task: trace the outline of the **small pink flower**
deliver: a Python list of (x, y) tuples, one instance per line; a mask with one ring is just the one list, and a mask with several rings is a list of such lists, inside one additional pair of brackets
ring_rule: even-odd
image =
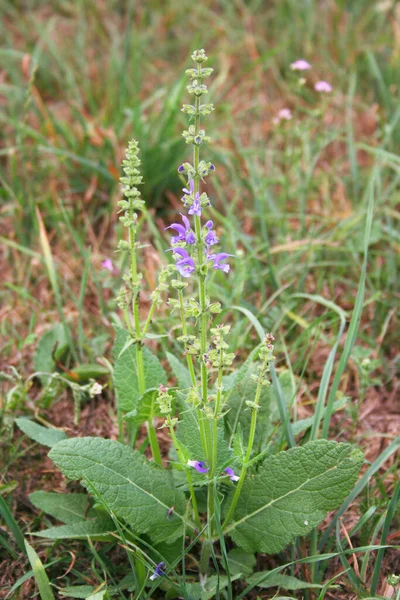
[(288, 108), (283, 108), (278, 111), (278, 115), (277, 115), (280, 120), (291, 120), (292, 118), (292, 113), (290, 109)]
[(278, 124), (279, 124), (281, 120), (291, 120), (292, 118), (292, 113), (290, 109), (288, 108), (283, 108), (278, 111), (277, 116), (273, 119), (273, 123), (277, 125)]
[(114, 272), (114, 266), (111, 260), (111, 259), (108, 258), (101, 263), (102, 268), (109, 271), (110, 272)]
[(318, 81), (314, 86), (315, 91), (323, 93), (328, 93), (332, 92), (332, 87), (328, 82), (324, 81)]
[(303, 71), (311, 69), (311, 65), (306, 61), (302, 59), (300, 59), (292, 63), (291, 64), (291, 69), (297, 71)]

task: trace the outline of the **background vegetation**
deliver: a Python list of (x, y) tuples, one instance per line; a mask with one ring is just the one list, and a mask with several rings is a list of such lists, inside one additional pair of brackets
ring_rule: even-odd
[[(398, 324), (399, 281), (396, 277), (400, 247), (399, 223), (400, 5), (397, 1), (351, 0), (261, 0), (120, 2), (116, 0), (2, 1), (0, 8), (2, 35), (0, 82), (2, 147), (0, 151), (2, 272), (1, 309), (1, 368), (8, 376), (2, 386), (2, 463), (0, 498), (14, 515), (17, 530), (26, 534), (39, 526), (40, 515), (26, 498), (35, 488), (63, 489), (64, 481), (43, 458), (45, 453), (13, 428), (14, 417), (25, 414), (81, 434), (116, 435), (111, 381), (102, 396), (83, 406), (78, 425), (74, 425), (74, 400), (68, 392), (44, 391), (43, 380), (26, 380), (48, 356), (42, 335), (59, 322), (69, 349), (66, 355), (46, 366), (77, 375), (77, 365), (96, 365), (107, 370), (118, 312), (113, 302), (124, 266), (113, 253), (116, 239), (119, 166), (129, 138), (139, 139), (144, 178), (143, 196), (150, 208), (145, 227), (147, 242), (145, 275), (151, 285), (167, 246), (163, 230), (179, 206), (181, 182), (175, 173), (187, 150), (180, 134), (186, 120), (180, 111), (184, 89), (183, 73), (192, 48), (205, 47), (216, 73), (209, 92), (216, 109), (211, 124), (213, 161), (218, 166), (210, 193), (221, 216), (214, 217), (226, 251), (236, 255), (231, 278), (215, 277), (212, 291), (231, 314), (233, 337), (244, 359), (257, 340), (254, 318), (276, 336), (277, 369), (290, 368), (295, 418), (311, 417), (317, 400), (323, 368), (339, 334), (339, 347), (350, 354), (336, 393), (343, 406), (333, 419), (330, 437), (359, 444), (371, 464), (378, 460), (375, 476), (361, 494), (346, 526), (351, 528), (361, 514), (368, 514), (359, 545), (376, 544), (398, 476), (396, 453), (386, 451), (398, 433), (400, 424)], [(25, 559), (14, 539), (5, 536), (0, 551), (0, 585), (8, 592), (24, 571)], [(44, 563), (56, 560), (55, 577), (74, 569), (68, 551), (41, 544), (36, 547)], [(400, 569), (395, 553), (387, 552), (379, 571), (379, 593), (392, 594), (385, 577)], [(289, 64), (300, 57), (313, 64), (305, 85), (300, 86)], [(98, 583), (101, 570), (90, 545), (82, 551), (87, 557), (87, 579)], [(334, 92), (325, 96), (314, 92), (312, 84), (321, 79), (331, 82)], [(18, 584), (15, 597), (28, 597), (34, 590), (33, 578)], [(373, 218), (367, 260), (364, 249), (367, 210)], [(275, 125), (274, 119), (281, 108), (291, 108), (293, 119)], [(341, 331), (343, 317), (349, 322), (355, 305), (361, 319)], [(374, 577), (374, 555), (365, 564), (365, 577)], [(172, 323), (159, 321), (159, 334), (169, 334)], [(115, 271), (104, 270), (102, 261), (112, 258)], [(168, 338), (162, 338), (158, 345), (168, 348)], [(351, 586), (344, 590), (344, 599), (353, 593)], [(63, 586), (71, 575), (56, 583)]]

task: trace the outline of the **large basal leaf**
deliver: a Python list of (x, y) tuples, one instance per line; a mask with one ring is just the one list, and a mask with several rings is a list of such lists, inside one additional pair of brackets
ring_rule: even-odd
[(21, 431), (30, 438), (41, 444), (51, 448), (61, 441), (68, 438), (67, 434), (64, 431), (53, 428), (49, 428), (42, 426), (28, 418), (24, 417), (20, 417), (15, 420), (15, 422)]
[(51, 527), (31, 534), (35, 536), (53, 540), (72, 539), (86, 539), (89, 537), (93, 540), (97, 540), (97, 541), (110, 539), (110, 532), (116, 531), (116, 527), (110, 517), (104, 516), (85, 520), (71, 524), (69, 524)]
[(93, 514), (93, 511), (87, 511), (90, 504), (90, 498), (85, 494), (76, 493), (72, 494), (65, 494), (52, 492), (36, 491), (28, 496), (33, 505), (48, 514), (60, 521), (67, 524), (73, 524), (83, 521), (89, 514)]
[[(124, 412), (128, 412), (137, 409), (141, 395), (139, 389), (136, 360), (136, 348), (134, 344), (128, 346), (130, 340), (130, 336), (128, 332), (121, 328), (116, 328), (116, 338), (113, 349), (113, 357), (115, 362), (114, 369), (114, 383), (116, 391), (118, 409)], [(143, 356), (146, 390), (153, 388), (158, 388), (160, 384), (167, 385), (167, 376), (158, 359), (146, 346), (143, 346)]]
[(302, 536), (308, 533), (321, 522), (327, 512), (335, 509), (340, 505), (352, 489), (356, 481), (363, 459), (361, 451), (354, 451), (350, 445), (323, 440), (319, 440), (278, 454), (267, 459), (258, 473), (247, 477), (234, 514), (234, 522), (227, 527), (226, 531), (238, 545), (249, 551), (265, 552), (271, 554), (279, 552), (297, 536)]
[[(81, 480), (83, 484), (90, 492), (119, 518), (124, 520), (134, 531), (136, 535), (148, 534), (155, 543), (166, 540), (170, 543), (182, 534), (185, 509), (185, 498), (182, 492), (175, 489), (169, 473), (151, 462), (138, 452), (118, 442), (97, 438), (78, 438), (61, 442), (52, 449), (49, 456), (68, 478)], [(168, 513), (171, 507), (175, 508), (171, 517)]]

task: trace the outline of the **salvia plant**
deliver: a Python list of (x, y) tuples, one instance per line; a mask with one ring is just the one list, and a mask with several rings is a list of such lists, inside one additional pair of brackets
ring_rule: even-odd
[[(232, 599), (232, 581), (262, 581), (263, 576), (251, 575), (257, 553), (277, 554), (291, 543), (294, 557), (297, 537), (312, 534), (316, 551), (315, 529), (328, 512), (339, 507), (354, 487), (363, 460), (360, 452), (349, 445), (319, 438), (296, 447), (293, 436), (287, 436), (287, 423), (280, 422), (275, 387), (269, 385), (271, 372), (276, 378), (281, 401), (287, 402), (285, 371), (274, 371), (274, 336), (269, 332), (241, 366), (229, 344), (230, 325), (220, 303), (209, 295), (211, 277), (231, 277), (236, 258), (221, 248), (214, 223), (210, 218), (211, 201), (203, 186), (216, 167), (202, 154), (210, 140), (201, 123), (213, 112), (213, 105), (203, 101), (208, 92), (206, 81), (212, 72), (203, 49), (192, 53), (193, 67), (186, 71), (191, 102), (182, 106), (191, 123), (183, 135), (187, 145), (193, 147), (192, 160), (178, 166), (178, 173), (184, 182), (181, 212), (166, 230), (170, 243), (155, 289), (151, 293), (147, 315), (142, 301), (144, 282), (140, 268), (144, 244), (140, 237), (141, 215), (146, 209), (138, 187), (142, 183), (138, 142), (129, 142), (121, 179), (123, 198), (119, 203), (120, 218), (127, 235), (119, 242), (118, 251), (126, 254), (128, 266), (117, 301), (126, 327), (117, 327), (114, 349), (114, 378), (120, 435), (119, 441), (94, 437), (55, 440), (49, 456), (69, 479), (80, 481), (94, 501), (89, 512), (81, 494), (60, 495), (37, 492), (30, 497), (35, 505), (66, 523), (37, 533), (51, 539), (117, 539), (128, 553), (130, 572), (125, 574), (137, 598), (151, 597), (158, 586), (162, 597), (209, 598), (221, 591)], [(176, 343), (177, 353), (167, 352), (162, 363), (148, 347), (154, 345), (156, 314), (165, 315), (165, 311), (175, 314), (181, 323)], [(169, 441), (167, 450), (160, 452), (158, 429), (166, 430)], [(145, 442), (142, 435), (144, 423), (147, 429)]]

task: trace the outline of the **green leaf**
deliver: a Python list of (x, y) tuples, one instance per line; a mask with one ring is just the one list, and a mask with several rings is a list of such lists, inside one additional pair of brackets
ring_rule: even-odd
[(15, 419), (17, 425), (28, 437), (41, 444), (51, 448), (59, 442), (68, 438), (67, 434), (63, 431), (57, 429), (44, 427), (25, 417)]
[(167, 351), (166, 356), (175, 377), (181, 390), (183, 390), (191, 387), (192, 383), (189, 370), (181, 363), (181, 361), (172, 354)]
[[(148, 533), (154, 543), (166, 540), (170, 543), (175, 539), (182, 535), (185, 511), (185, 498), (183, 492), (175, 489), (170, 473), (147, 460), (142, 454), (118, 442), (97, 438), (78, 438), (60, 442), (51, 451), (49, 456), (68, 478), (82, 480), (83, 485), (109, 510), (132, 527), (136, 535)], [(167, 518), (169, 509), (175, 507), (172, 518)]]
[[(180, 403), (179, 424), (177, 430), (177, 439), (187, 451), (187, 459), (201, 461), (205, 461), (205, 457), (202, 445), (199, 426), (196, 409), (188, 406), (182, 398)], [(232, 460), (233, 453), (225, 439), (222, 423), (218, 428), (218, 445), (217, 466), (221, 468)], [(197, 479), (196, 473), (193, 472), (193, 477)]]
[(227, 556), (227, 560), (229, 567), (229, 572), (231, 576), (233, 575), (240, 574), (247, 578), (252, 572), (256, 564), (256, 558), (253, 553), (249, 553), (239, 548), (235, 548), (229, 552)]
[(45, 569), (39, 557), (35, 551), (25, 539), (25, 545), (29, 561), (31, 565), (39, 590), (40, 596), (42, 600), (54, 600), (54, 597), (47, 574), (46, 575)]
[[(116, 329), (117, 334), (113, 349), (113, 356), (115, 361), (114, 372), (114, 381), (116, 392), (118, 409), (124, 412), (128, 412), (137, 409), (141, 395), (139, 389), (136, 361), (136, 345), (128, 345), (130, 337), (129, 333), (120, 327)], [(160, 384), (167, 385), (167, 376), (158, 359), (146, 346), (143, 346), (144, 371), (145, 375), (146, 389), (154, 388), (158, 388)], [(126, 344), (127, 346), (124, 352), (122, 352)]]
[[(67, 344), (67, 339), (65, 334), (65, 330), (62, 324), (57, 323), (44, 334), (37, 345), (34, 356), (34, 367), (35, 371), (49, 373), (53, 373), (56, 366), (53, 357), (53, 352), (57, 349), (59, 349)], [(48, 379), (48, 377), (42, 375), (40, 378), (44, 385)]]
[(60, 596), (64, 596), (70, 598), (75, 598), (84, 600), (94, 592), (95, 588), (94, 586), (86, 585), (81, 585), (79, 586), (69, 586), (64, 588), (58, 592)]
[[(225, 417), (231, 436), (235, 433), (239, 424), (241, 427), (244, 443), (247, 446), (250, 429), (251, 416), (252, 412), (245, 403), (254, 401), (257, 386), (257, 382), (253, 380), (251, 376), (258, 373), (257, 368), (257, 364), (253, 362), (254, 358), (253, 352), (240, 369), (227, 402), (227, 407), (228, 411)], [(263, 386), (261, 393), (254, 444), (254, 449), (258, 452), (261, 446), (261, 443), (267, 439), (270, 426), (271, 393), (270, 386)]]
[(35, 507), (50, 515), (60, 521), (67, 524), (72, 524), (84, 521), (86, 517), (87, 510), (90, 503), (89, 497), (85, 494), (73, 493), (75, 494), (68, 494), (40, 491), (36, 491), (29, 495), (29, 499)]
[(268, 571), (254, 573), (251, 577), (247, 578), (247, 584), (266, 589), (272, 587), (279, 587), (286, 590), (315, 589), (324, 587), (322, 585), (305, 582), (295, 577), (278, 573), (272, 573)]
[(54, 540), (69, 539), (86, 539), (89, 537), (95, 540), (106, 540), (110, 538), (110, 532), (112, 532), (116, 529), (112, 519), (106, 516), (85, 520), (71, 524), (52, 527), (31, 534), (36, 536)]
[(267, 459), (257, 474), (248, 476), (246, 480), (234, 514), (235, 521), (228, 526), (226, 531), (238, 545), (248, 551), (265, 552), (271, 554), (277, 553), (287, 546), (295, 537), (307, 534), (322, 521), (327, 512), (338, 507), (354, 486), (363, 460), (361, 452), (355, 451), (347, 444), (319, 440), (280, 453)]
[(153, 388), (146, 391), (139, 399), (137, 408), (129, 412), (124, 415), (124, 421), (129, 419), (133, 422), (139, 425), (149, 420), (153, 419), (154, 416), (161, 416), (160, 410), (156, 400), (158, 393), (158, 388)]

